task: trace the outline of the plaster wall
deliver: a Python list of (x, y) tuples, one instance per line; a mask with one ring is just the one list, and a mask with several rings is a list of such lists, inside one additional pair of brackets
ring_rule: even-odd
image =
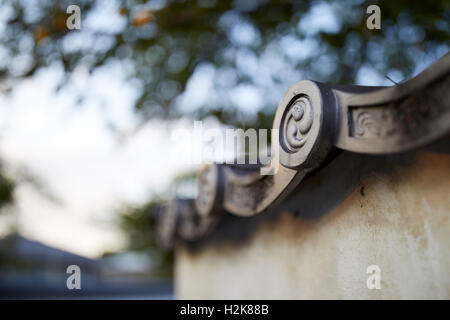
[[(388, 174), (369, 174), (347, 198), (327, 214), (315, 219), (302, 219), (284, 211), (277, 220), (262, 223), (247, 242), (241, 244), (217, 243), (194, 253), (180, 247), (176, 252), (176, 297), (183, 299), (396, 299), (450, 299), (450, 155), (422, 152), (414, 162), (407, 166), (394, 166)], [(381, 289), (367, 289), (367, 267), (374, 264), (380, 267)]]

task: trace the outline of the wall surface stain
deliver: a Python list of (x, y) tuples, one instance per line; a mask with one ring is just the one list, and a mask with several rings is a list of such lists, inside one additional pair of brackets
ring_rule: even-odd
[[(409, 165), (393, 164), (386, 172), (369, 174), (354, 191), (329, 213), (313, 219), (302, 219), (285, 210), (276, 220), (263, 222), (249, 240), (239, 246), (218, 242), (195, 253), (179, 248), (176, 254), (176, 293), (178, 298), (215, 299), (442, 299), (450, 299), (450, 280), (448, 275), (450, 268), (450, 183), (450, 155), (423, 152)], [(381, 290), (368, 290), (366, 283), (368, 276), (366, 270), (369, 265), (378, 265), (381, 270)]]

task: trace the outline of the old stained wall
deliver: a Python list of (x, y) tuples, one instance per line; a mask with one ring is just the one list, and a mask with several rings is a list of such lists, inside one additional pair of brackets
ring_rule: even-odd
[[(294, 217), (286, 211), (275, 221), (265, 221), (246, 243), (239, 245), (223, 243), (215, 244), (195, 253), (179, 248), (176, 255), (176, 298), (221, 299), (336, 299), (412, 299), (429, 298), (450, 299), (450, 155), (422, 152), (413, 164), (406, 166), (394, 166), (389, 174), (369, 174), (355, 191), (328, 214), (314, 219), (302, 219)], [(366, 268), (375, 264), (381, 268), (381, 290), (368, 290), (366, 283), (367, 279)]]

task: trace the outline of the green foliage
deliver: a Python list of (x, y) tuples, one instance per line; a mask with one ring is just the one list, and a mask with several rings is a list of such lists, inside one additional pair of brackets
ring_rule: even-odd
[(13, 203), (13, 198), (14, 182), (9, 178), (0, 173), (0, 207), (1, 209), (4, 205)]
[(137, 207), (129, 206), (124, 208), (119, 212), (120, 226), (125, 233), (128, 245), (126, 249), (128, 250), (147, 253), (153, 261), (159, 261), (154, 274), (155, 276), (172, 277), (173, 255), (173, 251), (164, 249), (157, 243), (155, 215), (158, 213), (156, 211), (160, 209), (161, 201), (157, 199), (154, 199), (143, 206)]
[(3, 166), (0, 162), (0, 209), (6, 205), (11, 204), (14, 202), (13, 193), (16, 183), (15, 181), (6, 175), (5, 175)]
[[(214, 99), (195, 109), (192, 114), (199, 118), (212, 115), (229, 124), (267, 127), (280, 96), (292, 82), (304, 78), (327, 82), (354, 84), (359, 68), (365, 65), (373, 67), (382, 77), (394, 69), (406, 78), (413, 74), (416, 66), (428, 55), (437, 58), (449, 48), (449, 1), (419, 1), (397, 0), (329, 2), (335, 17), (335, 29), (326, 26), (314, 31), (300, 23), (314, 12), (313, 19), (320, 19), (320, 13), (314, 11), (319, 2), (271, 0), (263, 1), (230, 0), (166, 1), (164, 6), (156, 6), (163, 1), (121, 1), (116, 11), (122, 18), (121, 27), (108, 31), (85, 28), (83, 23), (97, 12), (103, 10), (108, 1), (38, 1), (6, 0), (2, 10), (9, 12), (6, 31), (0, 36), (0, 44), (6, 51), (7, 60), (0, 67), (0, 79), (30, 77), (41, 68), (57, 63), (69, 74), (79, 65), (87, 66), (91, 72), (113, 61), (130, 61), (129, 76), (143, 89), (134, 106), (145, 117), (176, 117), (185, 114), (177, 106), (174, 98), (183, 92), (190, 77), (200, 63), (211, 63), (215, 69)], [(262, 100), (258, 116), (248, 115), (233, 101), (229, 99), (229, 92), (240, 84), (248, 84), (261, 90)], [(257, 61), (264, 65), (271, 62), (263, 57), (279, 55), (278, 65), (273, 67), (262, 84), (258, 73), (246, 71), (246, 61)], [(78, 31), (70, 31), (65, 27), (66, 9), (69, 4), (79, 4), (82, 14), (82, 29)], [(314, 45), (314, 53), (295, 58), (279, 45), (281, 38), (301, 52), (302, 46), (294, 47), (296, 40), (307, 40)], [(366, 7), (371, 4), (379, 4), (382, 14), (382, 30), (368, 30), (366, 26)], [(244, 29), (254, 35), (246, 40), (239, 39)], [(69, 45), (80, 36), (85, 45), (74, 46)], [(24, 62), (19, 68), (14, 62), (17, 58)], [(229, 81), (219, 81), (228, 76)]]

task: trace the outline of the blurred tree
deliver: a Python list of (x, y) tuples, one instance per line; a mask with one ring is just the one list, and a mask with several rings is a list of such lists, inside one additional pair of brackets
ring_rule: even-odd
[[(436, 1), (381, 0), (377, 1), (346, 0), (337, 2), (324, 1), (248, 0), (193, 0), (189, 1), (159, 0), (96, 1), (4, 0), (2, 7), (2, 16), (6, 26), (0, 35), (0, 82), (6, 88), (13, 80), (32, 76), (40, 69), (56, 64), (62, 66), (68, 75), (81, 65), (85, 66), (92, 72), (100, 66), (116, 61), (130, 63), (129, 77), (137, 82), (141, 90), (135, 106), (146, 119), (153, 117), (174, 117), (189, 113), (199, 118), (212, 114), (230, 125), (270, 127), (272, 114), (281, 96), (292, 83), (303, 78), (333, 83), (355, 83), (359, 73), (373, 69), (381, 78), (388, 74), (400, 81), (413, 75), (424, 61), (437, 59), (448, 50), (450, 11), (448, 0)], [(209, 71), (213, 76), (213, 84), (203, 102), (186, 111), (178, 99), (196, 70)], [(382, 30), (368, 30), (366, 26), (366, 7), (375, 3), (382, 9)], [(71, 3), (81, 7), (81, 31), (69, 31), (65, 24), (67, 18), (66, 9)], [(243, 108), (239, 98), (244, 95), (248, 97), (250, 110)], [(110, 27), (98, 27), (103, 18)]]
[[(10, 178), (5, 175), (3, 167), (0, 162), (0, 209), (6, 205), (14, 203), (13, 202), (13, 191), (15, 186), (15, 182)], [(0, 212), (1, 214), (1, 209)]]
[(172, 250), (163, 249), (157, 242), (155, 217), (162, 203), (162, 199), (154, 198), (149, 202), (140, 207), (132, 206), (128, 206), (119, 211), (119, 223), (127, 238), (127, 245), (126, 249), (137, 252), (143, 252), (149, 255), (152, 261), (155, 265), (153, 271), (153, 275), (157, 277), (172, 277), (173, 255)]

